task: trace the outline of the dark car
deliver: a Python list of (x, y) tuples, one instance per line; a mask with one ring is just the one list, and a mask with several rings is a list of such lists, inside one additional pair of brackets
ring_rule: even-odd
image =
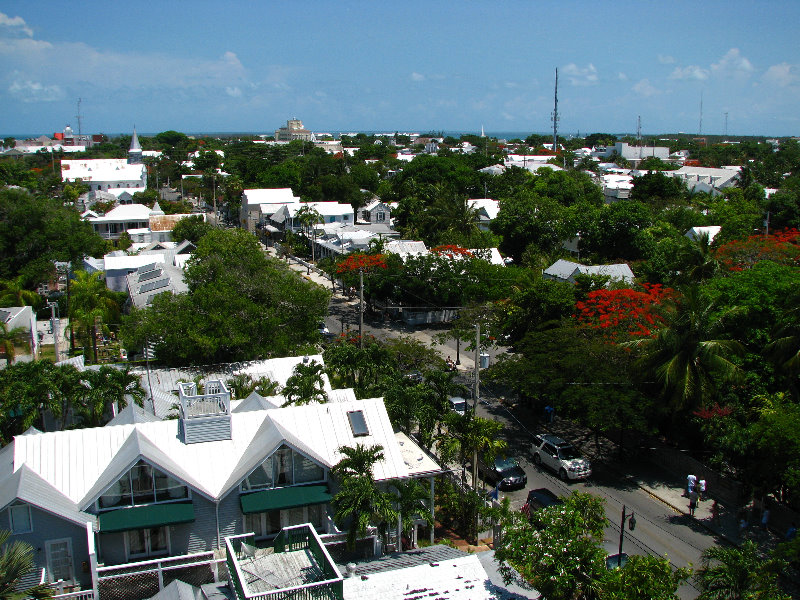
[(537, 510), (555, 505), (562, 504), (562, 502), (555, 493), (545, 488), (529, 490), (526, 502), (520, 510), (530, 518)]
[(523, 487), (527, 484), (527, 475), (519, 465), (515, 458), (498, 457), (491, 463), (487, 465), (484, 460), (479, 460), (479, 470), (485, 479), (496, 486), (499, 490), (506, 490), (517, 489)]

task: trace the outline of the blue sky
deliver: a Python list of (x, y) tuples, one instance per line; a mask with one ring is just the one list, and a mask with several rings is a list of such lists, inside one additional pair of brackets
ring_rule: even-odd
[(726, 111), (729, 134), (800, 135), (800, 1), (551, 1), (497, 2), (416, 0), (364, 2), (256, 1), (59, 2), (32, 0), (13, 2), (0, 0), (0, 134), (52, 133), (75, 121), (77, 99), (82, 97), (83, 131), (109, 133), (174, 129), (187, 132), (234, 131), (271, 132), (294, 116), (314, 131), (393, 130), (504, 131), (531, 132), (551, 130), (554, 70), (559, 69), (560, 132), (633, 132), (641, 114), (643, 133), (698, 132), (703, 95), (703, 133), (724, 133)]

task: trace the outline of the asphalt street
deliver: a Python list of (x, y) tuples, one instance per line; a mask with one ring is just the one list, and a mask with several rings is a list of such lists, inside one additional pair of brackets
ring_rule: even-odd
[[(529, 480), (524, 489), (502, 493), (511, 499), (512, 507), (521, 508), (530, 489), (544, 487), (559, 495), (566, 495), (577, 489), (604, 498), (609, 524), (605, 531), (603, 546), (609, 554), (617, 553), (619, 544), (621, 515), (624, 504), (627, 514), (635, 513), (636, 526), (634, 531), (625, 530), (623, 551), (629, 555), (640, 554), (667, 556), (674, 567), (699, 566), (702, 550), (725, 541), (714, 535), (696, 521), (644, 490), (631, 478), (624, 476), (624, 465), (614, 463), (614, 459), (607, 457), (601, 462), (593, 461), (593, 475), (586, 481), (563, 483), (556, 474), (534, 465), (530, 451), (531, 436), (535, 433), (536, 424), (522, 422), (496, 397), (491, 387), (483, 387), (482, 400), (478, 407), (478, 415), (498, 420), (504, 424), (503, 436), (508, 445), (509, 453), (517, 457)], [(435, 327), (417, 328), (365, 315), (364, 333), (380, 339), (408, 335), (432, 345), (445, 357), (450, 356), (455, 360), (458, 352), (455, 340), (441, 341), (436, 335), (445, 329)], [(346, 332), (358, 333), (358, 300), (335, 294), (331, 301), (329, 316), (324, 320), (330, 332), (336, 335)], [(468, 382), (474, 364), (472, 353), (460, 352), (462, 378)], [(691, 580), (678, 589), (680, 598), (687, 600), (697, 598), (698, 592)], [(491, 348), (489, 351), (493, 362), (501, 349)], [(310, 279), (321, 279), (312, 273)]]

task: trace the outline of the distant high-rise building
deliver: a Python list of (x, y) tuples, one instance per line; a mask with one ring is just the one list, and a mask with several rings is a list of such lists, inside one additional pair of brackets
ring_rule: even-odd
[(308, 130), (304, 128), (302, 121), (298, 119), (289, 119), (286, 126), (279, 128), (275, 133), (275, 141), (291, 141), (295, 140), (308, 141), (312, 141), (313, 134)]

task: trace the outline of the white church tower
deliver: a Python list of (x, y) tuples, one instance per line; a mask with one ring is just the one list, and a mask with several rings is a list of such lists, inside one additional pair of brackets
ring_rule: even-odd
[(142, 164), (142, 150), (138, 138), (135, 127), (134, 125), (130, 148), (128, 152), (128, 164)]

